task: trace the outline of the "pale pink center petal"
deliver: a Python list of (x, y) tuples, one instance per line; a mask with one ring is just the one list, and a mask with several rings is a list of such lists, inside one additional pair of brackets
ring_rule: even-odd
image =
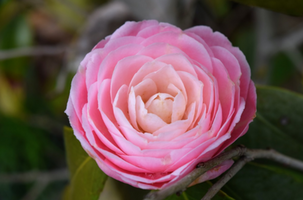
[(138, 97), (137, 95), (136, 102), (136, 111), (138, 123), (141, 128), (146, 132), (152, 133), (162, 127), (166, 126), (167, 124), (158, 116), (154, 114), (148, 112), (145, 107), (144, 103), (139, 95)]
[(181, 120), (183, 118), (186, 107), (186, 100), (182, 92), (180, 91), (175, 97), (173, 103), (172, 113), (171, 120), (172, 123), (178, 120)]
[(168, 94), (162, 93), (158, 93), (154, 95), (146, 102), (146, 108), (149, 113), (152, 113), (160, 117), (163, 121), (167, 123), (171, 123), (171, 118), (173, 110), (173, 103), (174, 97)]

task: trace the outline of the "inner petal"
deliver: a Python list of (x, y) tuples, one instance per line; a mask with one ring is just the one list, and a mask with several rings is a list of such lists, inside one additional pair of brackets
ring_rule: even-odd
[(174, 121), (180, 120), (182, 119), (186, 108), (186, 100), (182, 92), (180, 91), (175, 97), (174, 99), (172, 113), (171, 122), (176, 122)]
[(148, 113), (148, 112), (145, 107), (144, 102), (143, 102), (141, 97), (137, 95), (136, 100), (136, 112), (138, 125), (139, 125), (141, 129), (143, 129), (144, 132), (152, 133), (160, 128), (161, 128), (167, 125), (168, 124), (161, 119), (161, 118), (156, 115), (152, 113)]
[(161, 118), (164, 122), (169, 123), (171, 123), (171, 119), (173, 107), (174, 97), (168, 94), (162, 93), (158, 93), (154, 95), (147, 101), (146, 105), (146, 109), (147, 109), (149, 113), (152, 113), (156, 115)]
[(182, 81), (178, 74), (175, 70), (172, 65), (169, 64), (162, 67), (162, 68), (153, 73), (151, 73), (145, 76), (144, 79), (145, 79), (149, 78), (153, 80), (157, 86), (157, 88), (158, 92), (163, 93), (169, 93), (168, 88), (168, 86), (172, 84), (181, 91), (184, 95), (185, 96), (187, 95)]
[(138, 84), (139, 85), (134, 86), (134, 91), (136, 95), (137, 96), (141, 96), (141, 97), (144, 102), (147, 102), (151, 97), (151, 96), (157, 92), (157, 87), (153, 80), (149, 79), (146, 79), (144, 80)]

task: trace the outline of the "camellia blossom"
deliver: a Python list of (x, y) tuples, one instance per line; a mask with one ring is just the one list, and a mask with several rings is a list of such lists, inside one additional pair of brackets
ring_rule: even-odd
[[(256, 95), (254, 83), (250, 80), (250, 68), (242, 52), (237, 48), (233, 47), (227, 38), (219, 32), (214, 32), (207, 26), (197, 26), (184, 31), (172, 25), (165, 23), (160, 23), (154, 20), (139, 22), (127, 22), (112, 34), (101, 41), (86, 55), (73, 79), (66, 111), (75, 135), (85, 150), (97, 163), (100, 168), (108, 175), (120, 181), (142, 189), (162, 189), (177, 181), (193, 170), (199, 162), (207, 161), (216, 156), (241, 136), (247, 132), (249, 124), (255, 116), (256, 108)], [(208, 180), (217, 177), (232, 165), (233, 161), (227, 161), (201, 176), (196, 182)]]

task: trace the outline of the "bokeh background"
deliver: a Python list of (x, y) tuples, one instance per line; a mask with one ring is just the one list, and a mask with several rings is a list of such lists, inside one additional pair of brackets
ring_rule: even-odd
[(256, 83), (281, 87), (297, 92), (303, 93), (303, 18), (286, 15), (243, 5), (227, 0), (122, 0), (118, 1), (76, 0), (0, 0), (0, 200), (55, 200), (60, 199), (69, 177), (65, 159), (65, 154), (63, 136), (63, 127), (69, 125), (68, 120), (64, 112), (69, 93), (70, 82), (78, 67), (79, 63), (96, 43), (127, 21), (132, 20), (154, 19), (174, 24), (184, 29), (197, 25), (208, 25), (215, 31), (219, 31), (226, 35), (232, 42), (234, 46), (238, 46), (245, 54), (252, 70), (252, 78)]

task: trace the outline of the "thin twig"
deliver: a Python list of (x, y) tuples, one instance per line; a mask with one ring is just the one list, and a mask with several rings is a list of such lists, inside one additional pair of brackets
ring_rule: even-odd
[(0, 183), (27, 183), (34, 182), (33, 186), (31, 188), (25, 195), (22, 199), (23, 200), (34, 200), (38, 198), (39, 196), (43, 191), (51, 182), (58, 181), (64, 181), (69, 179), (69, 174), (68, 169), (59, 169), (57, 170), (45, 172), (41, 172), (35, 171), (17, 174), (1, 174), (0, 177)]
[(278, 152), (273, 149), (264, 150), (262, 149), (247, 149), (245, 156), (254, 158), (255, 159), (261, 158), (265, 159), (269, 159), (277, 162), (287, 166), (298, 170), (303, 172), (303, 161), (298, 160), (282, 154)]
[(237, 146), (237, 147), (225, 152), (221, 154), (215, 158), (207, 162), (198, 164), (197, 168), (183, 178), (179, 181), (166, 188), (163, 189), (156, 192), (152, 192), (147, 195), (145, 199), (146, 200), (158, 200), (163, 199), (168, 196), (178, 192), (183, 192), (188, 186), (189, 185), (201, 175), (216, 166), (220, 165), (223, 161), (232, 159), (233, 157), (241, 155), (246, 151), (246, 148), (242, 146)]
[(67, 169), (59, 169), (54, 171), (42, 172), (34, 171), (30, 172), (15, 174), (1, 174), (0, 177), (0, 183), (26, 183), (36, 181), (43, 179), (46, 179), (50, 181), (51, 182), (53, 181), (68, 180), (69, 176), (69, 173)]
[(26, 194), (21, 200), (34, 200), (38, 198), (39, 196), (48, 185), (50, 183), (48, 179), (42, 178), (40, 180), (36, 181), (29, 191)]
[(299, 170), (303, 172), (303, 162), (297, 160), (284, 155), (272, 149), (267, 150), (259, 149), (247, 149), (244, 156), (238, 161), (223, 175), (219, 181), (218, 181), (212, 186), (201, 200), (211, 200), (211, 198), (215, 196), (215, 194), (219, 192), (222, 187), (248, 162), (249, 162), (254, 159), (259, 158), (264, 158), (276, 161), (277, 162), (288, 166)]
[[(240, 163), (237, 162), (223, 177), (218, 183), (214, 184), (214, 188), (210, 188), (210, 194), (216, 194), (215, 191), (219, 191), (224, 184), (238, 171), (243, 167), (245, 163), (258, 158), (263, 158), (272, 160), (290, 167), (294, 168), (303, 172), (303, 161), (302, 161), (289, 157), (271, 149), (267, 150), (259, 149), (248, 149), (243, 146), (239, 146), (221, 154), (215, 158), (207, 162), (202, 163), (198, 164), (197, 168), (190, 173), (179, 181), (164, 189), (156, 192), (151, 192), (146, 196), (145, 200), (159, 200), (163, 199), (168, 196), (173, 194), (182, 192), (196, 179), (201, 175), (207, 171), (217, 166), (223, 162), (230, 159), (234, 157), (241, 156), (243, 161), (240, 160)], [(206, 197), (206, 199), (210, 197)]]
[(10, 59), (12, 58), (28, 56), (32, 56), (51, 55), (55, 55), (60, 54), (64, 52), (68, 49), (67, 47), (57, 46), (41, 46), (37, 47), (27, 47), (15, 49), (5, 50), (1, 50), (0, 53), (0, 60)]
[(251, 160), (244, 156), (240, 158), (217, 182), (213, 185), (211, 187), (201, 200), (211, 200), (211, 198), (215, 196), (226, 183), (241, 169), (243, 168), (246, 163), (250, 161)]

